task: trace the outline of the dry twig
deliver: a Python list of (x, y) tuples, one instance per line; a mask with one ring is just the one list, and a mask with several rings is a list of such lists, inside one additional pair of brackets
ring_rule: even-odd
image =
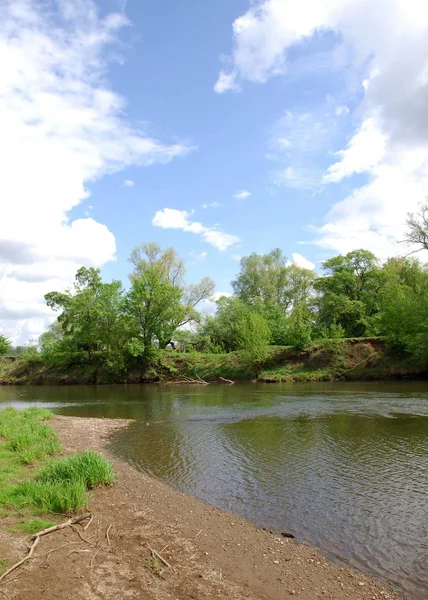
[(74, 527), (74, 523), (79, 523), (91, 517), (91, 514), (84, 514), (86, 515), (81, 515), (68, 520), (65, 523), (48, 528), (40, 531), (33, 535), (31, 539), (33, 540), (28, 552), (27, 556), (18, 562), (13, 565), (6, 571), (0, 577), (0, 582), (5, 579), (8, 575), (31, 558), (38, 543), (41, 537), (62, 529), (68, 527)]
[(153, 556), (154, 557), (161, 561), (165, 566), (172, 569), (171, 565), (162, 557), (159, 553), (149, 546), (148, 546)]
[(110, 542), (109, 532), (112, 527), (112, 524), (110, 524), (106, 532), (107, 545), (109, 546), (111, 545)]

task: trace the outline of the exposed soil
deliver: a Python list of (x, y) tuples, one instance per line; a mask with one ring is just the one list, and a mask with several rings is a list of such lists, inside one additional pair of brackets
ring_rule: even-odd
[[(255, 528), (249, 523), (172, 489), (163, 483), (110, 456), (104, 447), (106, 439), (115, 429), (128, 425), (126, 421), (64, 417), (55, 417), (53, 423), (67, 452), (91, 448), (101, 451), (113, 462), (117, 475), (117, 482), (112, 488), (99, 488), (94, 493), (89, 506), (94, 518), (88, 529), (78, 526), (81, 535), (91, 543), (84, 543), (75, 530), (68, 528), (42, 538), (32, 558), (0, 585), (0, 598), (43, 600), (122, 600), (126, 599), (163, 600), (250, 599), (282, 600), (291, 595), (306, 600), (321, 598), (358, 600), (397, 599), (397, 595), (385, 585), (370, 579), (350, 568), (329, 561), (312, 548)], [(11, 521), (2, 519), (0, 533), (0, 557), (7, 557), (9, 566), (24, 556), (29, 538), (5, 531)], [(150, 548), (156, 550), (170, 566), (153, 557)]]

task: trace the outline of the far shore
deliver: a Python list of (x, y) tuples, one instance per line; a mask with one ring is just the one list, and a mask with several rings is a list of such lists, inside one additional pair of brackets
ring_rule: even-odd
[[(331, 562), (316, 549), (261, 530), (239, 517), (208, 505), (178, 491), (111, 455), (106, 446), (109, 436), (130, 422), (122, 420), (55, 416), (53, 422), (66, 453), (89, 448), (99, 451), (110, 459), (117, 474), (117, 483), (109, 488), (99, 488), (94, 491), (89, 508), (93, 515), (93, 522), (84, 534), (87, 544), (83, 544), (70, 528), (45, 537), (36, 554), (14, 579), (5, 582), (0, 589), (9, 599), (53, 600), (59, 598), (90, 600), (115, 600), (128, 598), (158, 600), (203, 600), (214, 599), (282, 600), (289, 596), (297, 596), (303, 600), (321, 598), (359, 600), (397, 600), (401, 597), (386, 584), (374, 580), (343, 564)], [(6, 533), (7, 521), (0, 536), (1, 555), (7, 554), (11, 561), (22, 557), (26, 543), (19, 534)], [(91, 551), (91, 540), (103, 541), (103, 549), (96, 554)]]

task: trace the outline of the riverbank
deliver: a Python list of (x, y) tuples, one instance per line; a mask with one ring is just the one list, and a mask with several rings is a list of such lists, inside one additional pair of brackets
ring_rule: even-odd
[(254, 381), (271, 383), (282, 382), (314, 382), (318, 381), (407, 379), (428, 377), (428, 364), (415, 361), (411, 356), (394, 352), (380, 339), (376, 338), (332, 340), (313, 345), (302, 351), (289, 347), (271, 347), (266, 361), (257, 367), (249, 365), (244, 353), (235, 352), (224, 354), (185, 353), (169, 351), (161, 351), (158, 357), (149, 364), (143, 364), (131, 370), (117, 374), (105, 368), (100, 357), (75, 362), (67, 360), (61, 366), (46, 364), (39, 355), (25, 355), (17, 357), (3, 357), (0, 361), (0, 384), (7, 385), (43, 384), (48, 385), (135, 383), (186, 383), (202, 379), (207, 382), (244, 381)]
[[(218, 598), (265, 600), (278, 600), (291, 595), (306, 600), (321, 598), (360, 600), (397, 599), (397, 595), (387, 587), (343, 565), (330, 562), (314, 549), (254, 528), (251, 524), (233, 515), (209, 506), (179, 492), (110, 455), (105, 447), (107, 437), (119, 428), (128, 425), (127, 421), (65, 417), (55, 417), (52, 423), (66, 452), (70, 453), (90, 448), (104, 454), (113, 464), (118, 479), (113, 487), (95, 489), (89, 506), (94, 518), (88, 529), (79, 533), (69, 528), (44, 537), (33, 558), (9, 580), (5, 580), (0, 590), (12, 599), (31, 597), (35, 600), (52, 600), (57, 598), (118, 600), (116, 598), (199, 600)], [(28, 540), (20, 534), (6, 531), (11, 524), (6, 516), (1, 519), (0, 556), (9, 558), (11, 564), (23, 557)], [(160, 554), (165, 563), (158, 559), (151, 549)], [(89, 542), (84, 544), (80, 536)]]

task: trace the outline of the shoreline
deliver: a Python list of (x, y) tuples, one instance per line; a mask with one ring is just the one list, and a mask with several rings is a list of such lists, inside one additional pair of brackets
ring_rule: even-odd
[[(99, 451), (111, 461), (117, 474), (117, 482), (111, 488), (97, 488), (89, 505), (95, 521), (84, 535), (102, 538), (109, 527), (111, 543), (92, 560), (89, 548), (75, 551), (76, 535), (67, 529), (47, 537), (37, 554), (17, 576), (16, 580), (6, 581), (2, 588), (11, 599), (29, 597), (35, 600), (51, 600), (62, 597), (79, 600), (114, 600), (127, 598), (173, 600), (203, 600), (211, 598), (223, 598), (257, 600), (278, 600), (288, 596), (298, 596), (303, 600), (318, 598), (361, 600), (397, 600), (401, 597), (386, 584), (375, 580), (344, 564), (332, 562), (315, 548), (273, 535), (232, 514), (206, 504), (169, 486), (165, 483), (140, 471), (111, 454), (106, 447), (108, 439), (116, 430), (127, 426), (130, 421), (122, 420), (55, 416), (52, 422), (67, 453), (89, 448)], [(3, 547), (8, 536), (11, 559), (22, 557), (25, 540), (17, 534), (6, 534), (3, 530), (0, 541)], [(152, 559), (151, 548), (162, 555), (170, 567)], [(50, 550), (55, 550), (54, 559), (44, 560)]]
[(56, 366), (44, 361), (41, 355), (0, 358), (0, 385), (91, 385), (120, 384), (187, 384), (218, 383), (226, 386), (230, 382), (289, 383), (351, 381), (415, 380), (428, 379), (428, 363), (416, 361), (407, 355), (395, 353), (379, 338), (360, 338), (340, 341), (332, 340), (313, 345), (302, 351), (289, 347), (271, 347), (269, 356), (264, 363), (256, 367), (249, 366), (241, 352), (221, 354), (183, 353), (163, 350), (150, 364), (137, 364), (131, 369), (115, 374), (106, 368), (101, 355), (83, 363), (81, 358), (75, 362), (70, 360)]

